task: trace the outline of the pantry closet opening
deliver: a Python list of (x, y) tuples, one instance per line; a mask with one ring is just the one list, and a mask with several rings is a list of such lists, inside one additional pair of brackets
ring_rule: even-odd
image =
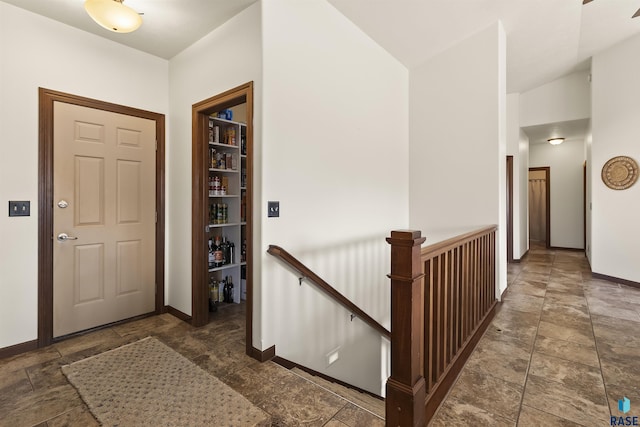
[(252, 284), (252, 228), (253, 112), (253, 83), (251, 82), (202, 101), (192, 106), (193, 127), (192, 202), (192, 321), (193, 326), (202, 326), (212, 322), (238, 329), (238, 316), (244, 312), (244, 323), (247, 354), (259, 358), (252, 344), (253, 289)]

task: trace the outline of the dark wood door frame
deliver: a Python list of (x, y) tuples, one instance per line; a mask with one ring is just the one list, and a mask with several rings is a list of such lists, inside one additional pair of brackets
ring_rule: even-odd
[(528, 171), (545, 171), (545, 189), (546, 217), (546, 248), (549, 249), (551, 248), (550, 237), (551, 233), (550, 232), (550, 186), (550, 167), (531, 167)]
[(512, 263), (514, 260), (513, 235), (513, 156), (508, 155), (506, 158), (506, 181), (507, 189), (506, 187), (507, 228), (507, 259), (508, 263)]
[[(192, 105), (192, 325), (197, 326), (205, 325), (209, 320), (207, 277), (208, 273), (205, 228), (208, 224), (207, 216), (208, 202), (208, 118), (210, 114), (246, 102), (247, 133), (246, 138), (247, 162), (246, 227), (247, 236), (253, 237), (253, 131), (253, 82), (252, 81)], [(255, 357), (256, 351), (252, 345), (253, 283), (253, 238), (247, 238), (246, 278), (246, 353)]]
[(587, 251), (587, 239), (586, 235), (587, 225), (587, 162), (585, 159), (583, 167), (583, 247), (586, 255)]
[(155, 306), (155, 314), (164, 312), (164, 281), (165, 201), (165, 116), (161, 114), (42, 88), (39, 88), (39, 146), (38, 233), (38, 348), (53, 343), (53, 189), (54, 173), (53, 169), (54, 117), (54, 102), (60, 102), (143, 118), (155, 121), (157, 145), (156, 156), (156, 207), (157, 217), (155, 237), (156, 241), (155, 254), (156, 265), (155, 270), (156, 291)]

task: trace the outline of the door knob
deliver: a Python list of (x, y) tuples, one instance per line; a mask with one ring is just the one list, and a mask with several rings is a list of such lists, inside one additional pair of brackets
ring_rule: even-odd
[(59, 208), (64, 208), (68, 207), (68, 202), (64, 200), (60, 200), (57, 204)]
[(69, 236), (69, 235), (65, 233), (61, 233), (57, 235), (57, 240), (63, 242), (69, 240), (75, 240), (79, 239), (77, 237)]

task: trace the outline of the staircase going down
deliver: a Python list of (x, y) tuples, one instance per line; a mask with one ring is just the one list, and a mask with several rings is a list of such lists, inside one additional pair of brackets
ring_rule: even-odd
[(290, 370), (297, 375), (305, 379), (326, 390), (335, 394), (354, 405), (368, 412), (377, 419), (381, 421), (380, 425), (384, 425), (385, 413), (385, 401), (363, 392), (358, 391), (313, 375), (296, 367)]

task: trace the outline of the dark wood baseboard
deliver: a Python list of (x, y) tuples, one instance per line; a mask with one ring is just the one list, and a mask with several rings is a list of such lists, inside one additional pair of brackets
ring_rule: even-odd
[(297, 367), (310, 373), (307, 369), (301, 366), (296, 363), (292, 362), (287, 359), (281, 358), (283, 357), (276, 356), (272, 361), (284, 367), (289, 370), (290, 370)]
[(554, 250), (575, 251), (573, 252), (585, 252), (585, 249), (583, 248), (572, 248), (564, 247), (550, 246), (549, 249)]
[(296, 363), (280, 357), (276, 356), (272, 361), (288, 369), (297, 368), (306, 372), (312, 375), (323, 379), (327, 381), (335, 383), (347, 388), (369, 395), (380, 400), (384, 400), (384, 398), (369, 391), (365, 390), (332, 377), (326, 375)]
[(275, 345), (270, 347), (263, 351), (258, 349), (254, 347), (251, 347), (250, 351), (247, 352), (248, 356), (249, 356), (261, 362), (265, 362), (274, 359), (276, 356), (275, 349)]
[(640, 288), (640, 283), (628, 280), (602, 274), (598, 273), (592, 272), (592, 277), (596, 279), (604, 280), (624, 285), (636, 288)]
[(425, 416), (427, 423), (429, 422), (448, 393), (474, 349), (495, 316), (498, 308), (502, 304), (498, 301), (494, 301), (492, 306), (467, 342), (451, 364), (448, 370), (439, 382), (426, 397), (425, 404)]
[(165, 312), (166, 312), (176, 317), (181, 320), (185, 321), (186, 322), (191, 322), (192, 318), (192, 317), (175, 308), (171, 306), (165, 306)]
[[(62, 336), (53, 339), (52, 342), (59, 342), (74, 337), (88, 334), (100, 330), (142, 319), (156, 315), (155, 312), (145, 314), (141, 315), (115, 322)], [(38, 345), (38, 340), (31, 341), (3, 348), (0, 348), (0, 359), (16, 355), (39, 348)], [(181, 319), (181, 320), (190, 321), (191, 317), (169, 306), (165, 306), (160, 312), (168, 312)]]
[(38, 342), (39, 341), (35, 340), (30, 341), (2, 348), (0, 348), (0, 359), (11, 357), (23, 353), (34, 350), (38, 348)]
[(73, 338), (85, 335), (98, 331), (111, 328), (115, 326), (121, 325), (143, 319), (151, 317), (157, 315), (156, 311), (148, 313), (121, 320), (103, 325), (96, 326), (96, 327), (84, 330), (53, 338), (52, 343), (56, 343), (67, 340)]

